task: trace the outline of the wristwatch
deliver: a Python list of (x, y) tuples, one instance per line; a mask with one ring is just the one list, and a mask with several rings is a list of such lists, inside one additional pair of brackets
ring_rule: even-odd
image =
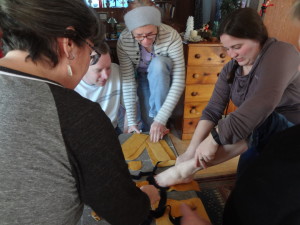
[(215, 127), (213, 128), (212, 128), (211, 132), (210, 132), (213, 138), (218, 145), (222, 145), (220, 141), (219, 135), (218, 132), (217, 132)]

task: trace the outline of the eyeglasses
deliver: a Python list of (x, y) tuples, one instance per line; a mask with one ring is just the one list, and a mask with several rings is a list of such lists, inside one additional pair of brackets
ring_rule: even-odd
[(138, 41), (142, 41), (146, 38), (150, 40), (152, 40), (156, 38), (157, 34), (158, 33), (154, 34), (144, 35), (135, 36), (133, 35), (134, 38)]
[[(83, 38), (74, 30), (72, 29), (67, 29), (66, 31), (65, 29), (64, 36), (71, 38), (71, 39), (75, 39), (73, 38), (78, 37), (93, 50), (91, 54), (90, 55), (90, 65), (95, 65), (98, 61), (101, 56), (101, 53), (93, 46), (89, 43)], [(97, 54), (92, 55), (93, 51), (97, 52), (95, 53)]]
[(85, 40), (83, 40), (92, 50), (96, 52), (96, 54), (93, 54), (93, 52), (91, 53), (90, 58), (90, 65), (95, 65), (98, 61), (101, 56), (101, 52), (100, 54), (99, 51), (93, 46)]

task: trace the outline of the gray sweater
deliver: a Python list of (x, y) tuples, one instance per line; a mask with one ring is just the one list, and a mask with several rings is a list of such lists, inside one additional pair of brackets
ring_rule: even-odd
[[(219, 77), (211, 98), (201, 117), (202, 120), (209, 120), (218, 125), (220, 140), (222, 144), (231, 144), (248, 137), (252, 132), (256, 128), (274, 111), (283, 114), (290, 121), (296, 124), (300, 124), (300, 75), (298, 71), (298, 67), (300, 60), (299, 53), (294, 46), (287, 43), (281, 42), (275, 39), (269, 38), (263, 47), (250, 72), (248, 75), (243, 76), (241, 67), (237, 69), (233, 84), (228, 84), (226, 80), (227, 75), (233, 66), (233, 60), (226, 64)], [(239, 108), (224, 119), (220, 119), (221, 118), (229, 99)]]
[(83, 203), (90, 206), (102, 217), (112, 224), (139, 224), (145, 220), (149, 212), (150, 206), (149, 199), (135, 184), (131, 179), (119, 142), (109, 119), (101, 109), (98, 103), (94, 103), (82, 97), (73, 90), (67, 89), (54, 82), (5, 68), (0, 67), (0, 187), (0, 225), (72, 225), (77, 223), (83, 211)]

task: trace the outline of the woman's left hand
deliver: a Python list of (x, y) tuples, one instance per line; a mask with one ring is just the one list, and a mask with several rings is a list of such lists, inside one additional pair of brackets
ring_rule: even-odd
[(156, 203), (156, 202), (160, 200), (160, 195), (159, 191), (155, 186), (151, 185), (145, 185), (141, 187), (140, 186), (141, 191), (142, 191), (147, 194), (150, 200), (151, 204), (151, 205)]
[(208, 135), (208, 137), (200, 143), (196, 150), (195, 156), (196, 166), (197, 167), (207, 168), (207, 167), (206, 163), (212, 161), (215, 157), (215, 155), (218, 149), (219, 145), (214, 141), (212, 136), (210, 135)]
[(165, 134), (169, 133), (169, 129), (166, 128), (166, 126), (158, 122), (154, 121), (151, 126), (150, 131), (150, 141), (154, 142), (158, 142), (161, 138), (162, 139)]
[(179, 224), (184, 225), (212, 225), (211, 223), (207, 221), (203, 218), (197, 214), (197, 212), (192, 210), (189, 206), (183, 203), (183, 204), (180, 205), (180, 210), (182, 214), (181, 223)]

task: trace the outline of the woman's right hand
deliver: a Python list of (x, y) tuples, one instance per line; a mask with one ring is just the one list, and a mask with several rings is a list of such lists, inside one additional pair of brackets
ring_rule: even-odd
[(200, 165), (203, 169), (207, 168), (207, 163), (213, 160), (214, 159), (219, 146), (215, 141), (212, 136), (213, 135), (209, 135), (205, 140), (201, 142), (201, 144), (197, 147), (196, 151), (195, 156), (196, 167), (200, 167)]
[(176, 165), (189, 160), (195, 157), (196, 155), (196, 150), (206, 138), (209, 134), (214, 125), (215, 124), (210, 121), (206, 120), (200, 120), (198, 123), (198, 124), (188, 147), (184, 153), (178, 157), (176, 161)]
[(127, 133), (131, 133), (135, 132), (136, 133), (140, 133), (140, 131), (137, 126), (138, 125), (131, 125), (133, 126), (129, 126), (127, 132)]
[(154, 185), (145, 185), (141, 187), (140, 186), (141, 191), (142, 191), (147, 194), (150, 200), (151, 204), (152, 205), (156, 203), (156, 202), (160, 200), (160, 196), (159, 191)]

